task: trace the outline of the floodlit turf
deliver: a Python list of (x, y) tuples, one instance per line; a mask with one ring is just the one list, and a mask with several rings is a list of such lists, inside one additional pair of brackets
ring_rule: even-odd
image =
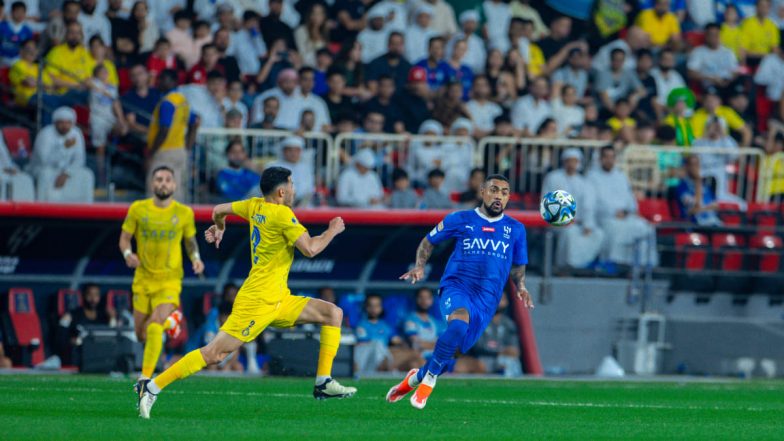
[(414, 410), (406, 400), (390, 405), (383, 400), (391, 381), (345, 381), (360, 388), (357, 396), (344, 400), (316, 401), (311, 397), (312, 380), (299, 379), (194, 377), (171, 386), (158, 399), (149, 422), (138, 419), (131, 387), (134, 381), (97, 376), (54, 376), (0, 375), (0, 440), (157, 440), (180, 439), (207, 440), (342, 440), (507, 439), (511, 440), (584, 439), (700, 439), (719, 440), (784, 439), (784, 382), (677, 383), (467, 380), (442, 378), (425, 411)]

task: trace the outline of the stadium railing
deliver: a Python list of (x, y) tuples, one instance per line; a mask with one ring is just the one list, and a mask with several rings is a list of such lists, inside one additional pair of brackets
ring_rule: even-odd
[[(225, 150), (230, 140), (240, 139), (247, 150), (250, 158), (259, 169), (263, 169), (266, 165), (281, 158), (282, 152), (281, 143), (287, 137), (297, 135), (304, 140), (305, 148), (300, 159), (313, 166), (316, 187), (334, 188), (339, 171), (339, 160), (332, 139), (328, 134), (319, 132), (295, 133), (290, 131), (278, 130), (212, 128), (199, 128), (196, 145), (193, 154), (195, 163), (200, 171), (194, 175), (193, 201), (208, 202), (209, 188), (220, 170), (227, 165)], [(209, 187), (204, 188), (204, 183)]]
[[(419, 149), (425, 149), (434, 147), (443, 149), (444, 162), (439, 166), (449, 175), (451, 169), (459, 169), (466, 183), (471, 167), (477, 167), (483, 165), (483, 159), (477, 148), (476, 142), (470, 137), (390, 134), (354, 133), (340, 133), (334, 140), (336, 152), (343, 166), (350, 163), (350, 157), (361, 148), (370, 148), (376, 153), (379, 172), (384, 186), (388, 188), (392, 187), (391, 172), (393, 168), (400, 167), (409, 170), (421, 170), (424, 164), (418, 164), (416, 154)], [(426, 176), (410, 176), (411, 180), (424, 185), (423, 180)]]
[(485, 161), (487, 172), (492, 173), (501, 173), (509, 177), (511, 186), (514, 191), (525, 194), (530, 193), (540, 193), (544, 176), (550, 171), (558, 168), (563, 151), (569, 148), (579, 148), (583, 154), (583, 170), (587, 170), (586, 165), (598, 157), (598, 150), (608, 142), (581, 140), (562, 140), (508, 137), (498, 137), (492, 136), (483, 138), (479, 141), (477, 155)]
[(675, 186), (682, 175), (683, 156), (691, 154), (699, 155), (702, 177), (714, 179), (715, 190), (719, 197), (728, 195), (740, 202), (766, 202), (768, 198), (767, 180), (763, 172), (764, 154), (761, 149), (751, 148), (695, 147), (637, 145), (629, 145), (622, 152), (619, 164), (628, 176), (635, 191), (648, 198), (662, 199), (668, 197), (668, 190)]

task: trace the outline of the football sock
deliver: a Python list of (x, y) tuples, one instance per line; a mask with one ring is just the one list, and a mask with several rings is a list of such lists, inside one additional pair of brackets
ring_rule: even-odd
[(322, 325), (320, 335), (320, 350), (318, 359), (316, 384), (320, 384), (330, 377), (334, 358), (337, 353), (340, 341), (341, 330), (340, 327)]
[(244, 348), (247, 361), (247, 371), (251, 373), (255, 373), (259, 371), (259, 367), (256, 359), (257, 353), (257, 345), (256, 341), (244, 343)]
[(205, 367), (206, 363), (199, 348), (190, 352), (158, 376), (148, 384), (149, 391), (154, 392), (151, 386), (155, 386), (159, 389), (163, 389), (173, 382), (177, 380), (185, 378), (199, 371)]
[(417, 382), (421, 382), (427, 373), (430, 372), (435, 376), (440, 375), (449, 364), (455, 353), (458, 347), (463, 340), (468, 330), (468, 322), (456, 319), (449, 322), (447, 329), (437, 340), (431, 359), (417, 373)]
[(154, 322), (150, 322), (146, 328), (147, 336), (144, 348), (142, 368), (142, 376), (150, 378), (154, 372), (162, 350), (163, 344), (163, 333), (164, 329), (161, 324)]

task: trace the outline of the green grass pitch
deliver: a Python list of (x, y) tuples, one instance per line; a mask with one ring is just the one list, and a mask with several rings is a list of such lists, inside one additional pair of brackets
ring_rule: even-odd
[(311, 397), (311, 379), (193, 377), (171, 386), (160, 395), (148, 422), (137, 418), (131, 380), (96, 376), (58, 376), (0, 375), (0, 439), (5, 440), (229, 440), (355, 440), (494, 439), (519, 440), (564, 439), (594, 440), (687, 439), (725, 440), (784, 440), (784, 382), (621, 382), (529, 380), (525, 381), (441, 379), (425, 410), (416, 410), (405, 400), (390, 406), (383, 397), (393, 381), (373, 380), (345, 381), (360, 388), (352, 399), (317, 401)]

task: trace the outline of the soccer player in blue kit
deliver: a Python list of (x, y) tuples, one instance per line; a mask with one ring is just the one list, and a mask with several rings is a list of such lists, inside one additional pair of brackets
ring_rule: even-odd
[(458, 211), (447, 215), (421, 242), (417, 250), (415, 267), (399, 278), (403, 280), (410, 280), (412, 284), (424, 278), (424, 268), (436, 244), (455, 238), (455, 248), (451, 255), (440, 283), (440, 308), (448, 323), (447, 328), (437, 341), (432, 357), (422, 368), (410, 370), (402, 381), (389, 390), (385, 400), (391, 403), (401, 400), (411, 391), (416, 389), (410, 401), (415, 408), (423, 409), (436, 384), (437, 377), (448, 369), (453, 362), (457, 351), (464, 354), (477, 342), (495, 313), (510, 273), (517, 287), (517, 295), (527, 308), (533, 308), (533, 303), (525, 284), (525, 268), (528, 261), (526, 235), (523, 224), (503, 214), (510, 197), (510, 189), (508, 179), (501, 175), (492, 175), (487, 177), (480, 190), (482, 204), (473, 210)]

